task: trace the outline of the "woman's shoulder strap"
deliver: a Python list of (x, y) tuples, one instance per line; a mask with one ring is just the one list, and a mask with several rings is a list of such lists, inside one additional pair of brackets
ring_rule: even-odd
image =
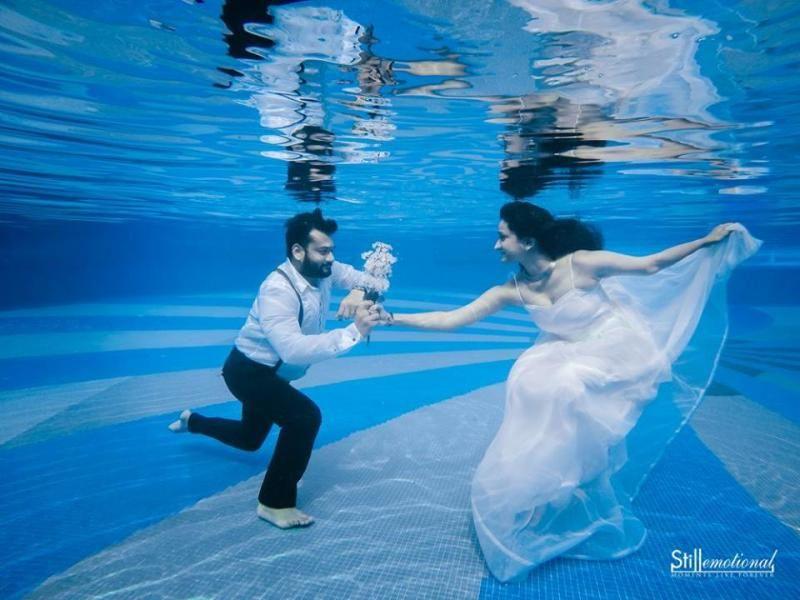
[(568, 257), (569, 272), (570, 274), (571, 287), (574, 289), (575, 287), (574, 278), (573, 263), (573, 259), (574, 253), (570, 253)]
[(513, 274), (513, 279), (515, 288), (520, 301), (524, 307), (526, 304), (522, 297), (521, 292), (519, 288), (518, 282), (516, 274)]

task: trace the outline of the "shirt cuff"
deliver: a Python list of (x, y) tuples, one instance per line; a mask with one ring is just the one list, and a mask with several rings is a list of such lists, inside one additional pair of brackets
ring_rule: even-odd
[(352, 342), (352, 346), (356, 344), (362, 340), (362, 336), (355, 324), (356, 323), (352, 323), (344, 328), (347, 335), (348, 340)]

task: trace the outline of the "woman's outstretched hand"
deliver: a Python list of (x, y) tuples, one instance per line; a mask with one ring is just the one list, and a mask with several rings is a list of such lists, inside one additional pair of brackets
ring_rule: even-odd
[(727, 237), (735, 228), (735, 223), (724, 223), (716, 226), (705, 238), (706, 242), (710, 244), (718, 243)]
[(373, 305), (373, 309), (379, 316), (379, 324), (384, 325), (392, 325), (394, 321), (394, 315), (390, 312), (385, 309), (383, 305), (379, 304)]

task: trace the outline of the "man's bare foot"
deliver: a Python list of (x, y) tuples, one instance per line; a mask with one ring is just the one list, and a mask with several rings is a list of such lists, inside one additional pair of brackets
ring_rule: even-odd
[(286, 529), (298, 527), (305, 527), (311, 525), (314, 521), (313, 517), (302, 512), (296, 508), (283, 508), (281, 509), (271, 508), (259, 503), (257, 509), (257, 516), (262, 519), (282, 529)]
[(175, 421), (168, 425), (170, 430), (175, 433), (183, 433), (188, 432), (188, 420), (192, 413), (190, 409), (186, 409), (180, 414), (179, 419)]

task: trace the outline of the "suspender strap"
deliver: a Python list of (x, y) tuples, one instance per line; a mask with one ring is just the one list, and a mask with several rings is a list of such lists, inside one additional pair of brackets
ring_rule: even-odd
[[(284, 271), (277, 267), (276, 271), (286, 279), (292, 289), (295, 293), (297, 297), (299, 305), (298, 323), (302, 328), (302, 324), (304, 316), (304, 311), (302, 299), (298, 291), (289, 277)], [(279, 358), (278, 362), (274, 366), (275, 371), (277, 371), (283, 363), (283, 360)]]
[(285, 278), (296, 295), (299, 303), (298, 323), (302, 326), (304, 316), (304, 312), (302, 300), (300, 295), (298, 291), (289, 277), (284, 271), (279, 268), (275, 270)]

